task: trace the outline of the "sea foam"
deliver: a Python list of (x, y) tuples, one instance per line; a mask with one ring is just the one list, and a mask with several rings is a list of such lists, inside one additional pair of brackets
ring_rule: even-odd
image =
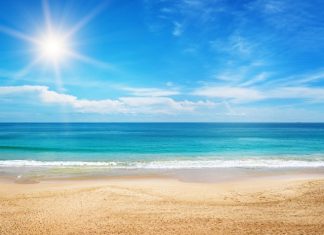
[(105, 168), (122, 169), (183, 169), (216, 168), (311, 168), (324, 167), (324, 160), (315, 160), (311, 161), (301, 160), (275, 159), (247, 159), (225, 160), (216, 159), (210, 160), (176, 160), (154, 161), (132, 161), (126, 162), (109, 161), (105, 162), (101, 161), (94, 162), (88, 161), (47, 161), (25, 160), (0, 160), (0, 167), (71, 167)]

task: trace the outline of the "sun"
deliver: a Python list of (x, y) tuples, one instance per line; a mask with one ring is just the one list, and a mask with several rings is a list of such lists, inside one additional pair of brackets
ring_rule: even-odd
[(56, 27), (53, 23), (48, 0), (43, 0), (42, 5), (45, 25), (44, 31), (37, 32), (41, 34), (33, 35), (27, 34), (12, 28), (4, 26), (0, 24), (0, 33), (4, 33), (15, 38), (23, 40), (33, 45), (31, 52), (35, 53), (35, 58), (13, 76), (18, 77), (25, 76), (41, 63), (49, 64), (53, 65), (55, 77), (57, 81), (60, 80), (60, 71), (63, 64), (62, 61), (66, 62), (71, 59), (106, 69), (112, 69), (112, 65), (110, 63), (104, 62), (75, 51), (75, 35), (98, 14), (106, 7), (109, 1), (105, 0), (101, 1), (102, 3), (90, 11), (90, 12), (69, 28), (64, 28), (64, 32), (61, 24)]
[(39, 48), (41, 56), (51, 61), (57, 61), (55, 62), (62, 60), (67, 55), (68, 51), (68, 44), (66, 40), (62, 35), (53, 33), (51, 33), (46, 35), (39, 40)]

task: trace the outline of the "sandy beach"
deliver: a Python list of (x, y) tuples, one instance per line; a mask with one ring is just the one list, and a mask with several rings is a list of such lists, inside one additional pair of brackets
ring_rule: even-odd
[(2, 179), (0, 185), (0, 234), (309, 234), (324, 234), (324, 177), (262, 177), (215, 183), (182, 182), (176, 179), (161, 177), (145, 176), (147, 177), (132, 177), (100, 179), (82, 179), (54, 181), (43, 181), (31, 184), (19, 184), (7, 179)]

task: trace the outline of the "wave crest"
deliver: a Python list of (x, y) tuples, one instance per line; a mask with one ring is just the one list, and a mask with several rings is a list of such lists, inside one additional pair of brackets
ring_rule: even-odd
[(320, 160), (306, 161), (306, 160), (260, 159), (251, 159), (229, 160), (222, 160), (216, 159), (214, 160), (177, 160), (155, 161), (139, 161), (121, 162), (111, 161), (107, 162), (75, 161), (47, 161), (25, 160), (0, 160), (0, 167), (77, 167), (102, 168), (125, 169), (183, 169), (216, 168), (309, 168), (324, 167), (324, 161)]

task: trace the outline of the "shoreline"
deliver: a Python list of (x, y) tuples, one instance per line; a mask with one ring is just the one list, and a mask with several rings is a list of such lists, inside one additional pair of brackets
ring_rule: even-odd
[(16, 168), (0, 168), (0, 181), (6, 180), (18, 183), (37, 183), (42, 181), (69, 180), (105, 180), (123, 178), (127, 179), (134, 178), (152, 177), (157, 178), (166, 178), (173, 179), (185, 182), (208, 183), (218, 183), (235, 181), (240, 180), (247, 180), (255, 178), (320, 178), (324, 177), (324, 167), (310, 168), (227, 168), (209, 168), (177, 169), (121, 169), (89, 168), (85, 167), (73, 168), (28, 168), (18, 167)]

